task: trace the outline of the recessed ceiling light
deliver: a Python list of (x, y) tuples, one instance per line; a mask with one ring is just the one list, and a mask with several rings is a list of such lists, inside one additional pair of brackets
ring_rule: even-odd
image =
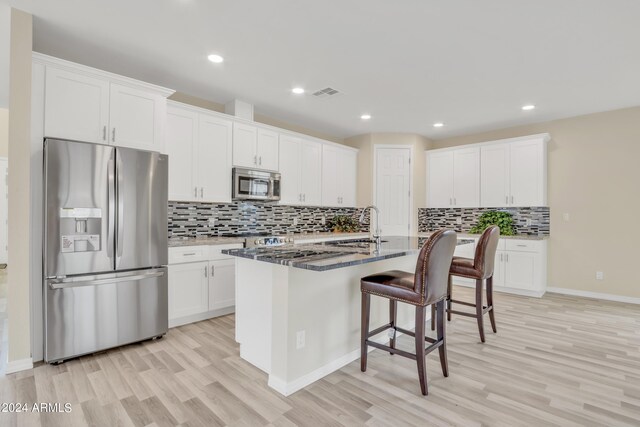
[(304, 88), (298, 87), (296, 87), (292, 89), (292, 92), (295, 94), (301, 94), (305, 93), (305, 92)]
[(522, 108), (522, 110), (527, 111), (533, 110), (537, 107), (535, 105), (531, 104), (527, 105), (524, 105)]
[(433, 126), (434, 127), (439, 128), (444, 126), (444, 123), (440, 122), (436, 122), (438, 123), (434, 123)]
[(216, 54), (212, 54), (208, 56), (208, 60), (214, 63), (222, 63), (224, 60), (225, 59), (221, 56)]
[(371, 115), (367, 114), (363, 114), (362, 116), (361, 114), (361, 119), (364, 120), (369, 120), (371, 119)]

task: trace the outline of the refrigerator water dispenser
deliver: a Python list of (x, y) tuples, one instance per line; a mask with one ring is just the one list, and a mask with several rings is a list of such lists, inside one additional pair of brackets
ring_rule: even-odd
[(102, 210), (99, 208), (60, 208), (61, 249), (62, 253), (100, 251), (100, 236), (102, 224)]

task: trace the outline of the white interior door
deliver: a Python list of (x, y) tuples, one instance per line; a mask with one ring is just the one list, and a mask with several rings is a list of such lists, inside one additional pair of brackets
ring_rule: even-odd
[[(379, 208), (381, 213), (379, 218), (380, 226), (383, 235), (410, 235), (410, 193), (411, 177), (410, 162), (411, 152), (410, 148), (376, 148), (375, 193), (375, 199), (374, 204)], [(372, 217), (372, 232), (375, 227), (375, 221)]]
[(8, 189), (7, 185), (8, 169), (8, 158), (0, 158), (0, 264), (8, 264)]

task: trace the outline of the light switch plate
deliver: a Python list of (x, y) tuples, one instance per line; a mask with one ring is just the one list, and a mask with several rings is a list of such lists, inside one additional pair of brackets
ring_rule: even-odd
[(570, 221), (570, 214), (568, 213), (563, 213), (563, 220), (567, 222)]
[(301, 330), (303, 331), (298, 331), (296, 334), (296, 349), (301, 349), (305, 347), (305, 330)]
[(600, 271), (597, 271), (596, 274), (596, 280), (604, 280), (604, 272)]

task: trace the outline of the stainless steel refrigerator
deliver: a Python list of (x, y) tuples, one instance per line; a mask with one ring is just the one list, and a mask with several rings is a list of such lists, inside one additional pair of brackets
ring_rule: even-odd
[(168, 157), (158, 153), (96, 144), (50, 139), (44, 142), (45, 214), (43, 267), (44, 275), (45, 362), (55, 362), (117, 346), (163, 335), (168, 330), (167, 249), (167, 215)]

